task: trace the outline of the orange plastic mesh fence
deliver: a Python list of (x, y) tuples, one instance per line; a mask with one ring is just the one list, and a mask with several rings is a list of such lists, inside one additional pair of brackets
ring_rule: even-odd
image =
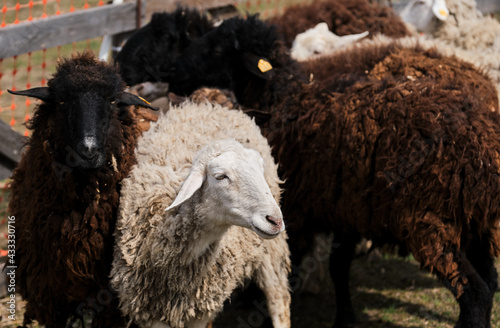
[[(0, 60), (0, 119), (10, 124), (13, 129), (27, 136), (29, 132), (23, 124), (31, 117), (33, 109), (37, 102), (31, 99), (24, 99), (20, 97), (15, 97), (7, 93), (7, 89), (19, 90), (46, 85), (47, 80), (55, 69), (58, 58), (69, 56), (74, 53), (83, 51), (87, 49), (97, 51), (100, 44), (100, 38), (79, 42), (50, 49), (44, 49), (30, 53)], [(1, 0), (3, 4), (1, 12), (1, 18), (0, 29), (6, 26), (76, 11), (104, 5), (104, 0)]]

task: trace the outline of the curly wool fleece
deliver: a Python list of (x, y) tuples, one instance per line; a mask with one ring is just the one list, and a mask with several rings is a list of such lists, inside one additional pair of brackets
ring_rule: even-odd
[(115, 258), (112, 271), (112, 285), (118, 290), (122, 311), (142, 326), (148, 326), (158, 319), (174, 327), (185, 327), (186, 323), (196, 318), (213, 317), (222, 310), (224, 301), (230, 297), (231, 292), (249, 278), (253, 278), (264, 291), (270, 304), (284, 300), (283, 306), (289, 306), (290, 298), (288, 290), (289, 253), (285, 233), (272, 240), (263, 240), (250, 230), (238, 227), (231, 227), (220, 241), (211, 245), (205, 254), (189, 262), (191, 243), (203, 237), (211, 223), (204, 224), (194, 217), (181, 217), (164, 211), (175, 199), (182, 183), (188, 175), (195, 155), (201, 147), (213, 140), (233, 138), (246, 147), (258, 151), (265, 161), (265, 178), (275, 199), (279, 203), (280, 191), (276, 165), (271, 155), (271, 150), (256, 124), (246, 115), (240, 111), (226, 109), (218, 105), (204, 104), (197, 105), (187, 102), (163, 115), (140, 140), (136, 151), (137, 163), (128, 178), (124, 180), (116, 237)]

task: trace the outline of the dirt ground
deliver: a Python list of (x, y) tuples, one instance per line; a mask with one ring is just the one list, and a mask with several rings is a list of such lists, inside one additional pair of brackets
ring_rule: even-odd
[[(413, 260), (389, 256), (375, 257), (363, 256), (354, 261), (351, 274), (351, 290), (359, 324), (355, 328), (392, 328), (415, 327), (452, 328), (458, 317), (458, 306), (450, 292), (443, 287), (439, 281), (429, 274), (419, 270), (418, 263)], [(292, 302), (291, 310), (292, 316), (292, 328), (331, 328), (335, 317), (335, 305), (333, 285), (329, 279), (325, 279), (324, 291), (315, 295), (306, 293), (294, 294)], [(223, 312), (214, 323), (213, 328), (241, 328), (272, 327), (263, 302), (263, 295), (254, 286), (243, 292), (236, 293), (231, 302), (228, 302)], [(23, 302), (17, 298), (16, 322), (8, 318), (7, 304), (8, 298), (3, 298), (0, 303), (0, 327), (14, 328), (21, 322)], [(500, 328), (500, 291), (495, 296), (492, 320), (492, 328)], [(500, 270), (500, 259), (495, 266)]]
[[(428, 273), (421, 271), (417, 262), (410, 258), (404, 259), (398, 257), (388, 256), (376, 257), (364, 256), (354, 260), (351, 272), (351, 289), (353, 302), (357, 315), (358, 323), (354, 328), (392, 328), (415, 327), (453, 328), (459, 313), (459, 308), (452, 294), (434, 277)], [(303, 328), (332, 328), (334, 321), (336, 304), (331, 280), (327, 279), (322, 293), (315, 295), (305, 293), (293, 295), (291, 310), (292, 327)], [(225, 307), (224, 311), (218, 318), (214, 324), (214, 328), (233, 327), (239, 328), (260, 327), (272, 327), (269, 321), (267, 313), (263, 313), (262, 308), (263, 296), (250, 291), (248, 297), (239, 297)], [(500, 328), (500, 291), (495, 295), (492, 319), (492, 327)], [(500, 260), (497, 260), (496, 267), (500, 271)]]

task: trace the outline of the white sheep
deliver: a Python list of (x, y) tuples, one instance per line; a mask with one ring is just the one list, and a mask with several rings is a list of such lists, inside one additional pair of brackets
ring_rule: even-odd
[(349, 35), (339, 36), (329, 30), (327, 23), (321, 22), (314, 27), (296, 36), (293, 42), (291, 50), (291, 57), (299, 61), (307, 60), (318, 56), (331, 54), (337, 50), (343, 48), (349, 44), (365, 38), (369, 34), (368, 30), (362, 33)]
[(168, 110), (137, 143), (137, 161), (128, 178), (124, 180), (116, 232), (115, 255), (112, 272), (112, 285), (118, 292), (121, 310), (142, 327), (203, 327), (222, 310), (224, 301), (228, 299), (234, 289), (242, 285), (245, 279), (253, 279), (265, 294), (274, 328), (290, 327), (290, 297), (287, 277), (290, 269), (289, 254), (281, 211), (278, 205), (280, 194), (277, 166), (272, 157), (269, 145), (254, 122), (243, 112), (205, 103), (197, 105), (187, 102)]
[(416, 1), (410, 1), (403, 9), (399, 15), (406, 22), (417, 28), (421, 32), (432, 32), (432, 30), (436, 28), (437, 21), (446, 21), (449, 15), (449, 11), (444, 0), (418, 0)]
[(491, 53), (500, 51), (500, 22), (489, 16), (484, 16), (477, 8), (476, 0), (435, 0), (413, 0), (399, 13), (403, 20), (417, 27), (417, 29), (428, 34), (441, 41), (467, 50), (486, 51)]

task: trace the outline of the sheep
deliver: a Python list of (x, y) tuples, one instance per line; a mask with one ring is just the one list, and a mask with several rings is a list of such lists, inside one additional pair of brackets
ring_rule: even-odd
[(150, 22), (146, 25), (137, 31), (130, 37), (117, 55), (115, 61), (120, 67), (120, 72), (125, 82), (130, 86), (145, 82), (160, 82), (164, 81), (165, 75), (169, 73), (171, 68), (171, 64), (176, 60), (180, 53), (190, 42), (213, 28), (212, 22), (204, 15), (194, 9), (180, 8), (171, 13), (154, 13)]
[(327, 55), (331, 54), (335, 51), (344, 47), (351, 43), (355, 42), (369, 35), (368, 30), (362, 33), (343, 36), (338, 36), (329, 30), (328, 25), (324, 22), (315, 25), (317, 26), (297, 35), (293, 42), (291, 50), (291, 57), (299, 61), (308, 60), (323, 55)]
[(499, 226), (500, 182), (500, 116), (491, 109), (498, 110), (498, 97), (490, 80), (473, 66), (454, 57), (443, 56), (435, 49), (404, 46), (395, 41), (377, 44), (375, 39), (370, 45), (356, 44), (331, 56), (299, 64), (291, 59), (273, 28), (253, 17), (246, 20), (230, 19), (191, 44), (176, 63), (176, 74), (170, 78), (171, 92), (187, 95), (201, 84), (233, 90), (239, 103), (246, 108), (253, 108), (263, 133), (267, 137), (279, 166), (280, 177), (285, 180), (282, 207), (287, 226), (293, 264), (318, 232), (334, 232), (334, 239), (330, 263), (330, 273), (335, 286), (337, 310), (335, 327), (347, 327), (356, 322), (349, 291), (349, 269), (356, 243), (362, 236), (371, 239), (375, 245), (388, 244), (397, 245), (413, 254), (422, 267), (435, 274), (454, 295), (461, 307), (457, 327), (489, 327), (493, 295), (498, 285), (493, 259), (500, 254)]
[[(402, 18), (410, 24), (414, 24), (420, 31), (425, 32), (427, 37), (436, 41), (440, 48), (447, 48), (448, 53), (454, 53), (459, 57), (474, 63), (478, 67), (487, 70), (489, 75), (495, 82), (498, 92), (500, 92), (500, 22), (490, 16), (484, 16), (478, 11), (474, 0), (446, 0), (446, 6), (442, 5), (442, 0), (427, 0), (425, 1), (411, 1), (400, 14)], [(439, 12), (444, 12), (447, 19), (440, 17)], [(432, 10), (441, 3), (440, 10)], [(445, 12), (449, 10), (449, 18)]]
[[(477, 10), (477, 5), (475, 0), (446, 0), (445, 4), (443, 0), (435, 0), (417, 1), (414, 0), (409, 2), (402, 11), (400, 15), (405, 21), (417, 27), (420, 31), (424, 32), (445, 43), (453, 45), (462, 49), (484, 51), (498, 53), (500, 50), (500, 23), (495, 18), (488, 16), (483, 16), (479, 10)], [(435, 10), (437, 5), (440, 10)], [(430, 17), (427, 19), (421, 19), (425, 17)], [(440, 11), (443, 15), (439, 15)]]
[(121, 180), (126, 177), (134, 162), (134, 150), (138, 136), (157, 117), (147, 112), (128, 109), (133, 105), (153, 109), (141, 99), (123, 91), (124, 85), (115, 67), (97, 61), (89, 52), (59, 62), (56, 72), (48, 82), (48, 86), (21, 91), (8, 91), (13, 94), (37, 98), (41, 100), (27, 126), (32, 132), (18, 167), (13, 171), (8, 209), (11, 215), (16, 218), (16, 289), (26, 302), (24, 326), (36, 319), (39, 324), (54, 327), (65, 327), (69, 319), (76, 320), (86, 314), (93, 316), (93, 327), (119, 327), (125, 322), (120, 313), (116, 296), (108, 285), (113, 251), (113, 234), (116, 218)]
[(334, 34), (339, 35), (347, 35), (361, 33), (368, 31), (372, 36), (380, 33), (392, 37), (396, 38), (413, 35), (398, 15), (391, 8), (366, 0), (330, 0), (326, 1), (317, 1), (310, 4), (300, 4), (292, 6), (286, 9), (282, 15), (269, 18), (267, 23), (277, 25), (278, 32), (283, 36), (287, 47), (291, 49), (293, 41), (298, 34), (306, 31), (321, 22), (326, 22)]
[(446, 21), (450, 14), (448, 9), (444, 0), (420, 0), (418, 1), (410, 1), (399, 14), (403, 21), (412, 25), (420, 32), (427, 32), (432, 31), (434, 25), (438, 23), (438, 21)]
[(245, 278), (252, 278), (265, 293), (274, 327), (290, 327), (288, 273), (290, 267), (289, 254), (281, 211), (278, 205), (280, 194), (277, 166), (271, 156), (271, 150), (256, 124), (244, 113), (204, 102), (198, 105), (188, 101), (169, 110), (139, 140), (136, 152), (137, 161), (128, 178), (124, 179), (118, 220), (115, 234), (116, 242), (111, 284), (118, 292), (121, 310), (142, 327), (204, 327), (222, 308), (224, 302), (235, 288), (242, 285)]
[[(213, 29), (214, 25), (206, 16), (195, 9), (181, 8), (172, 13), (154, 13), (151, 22), (134, 33), (125, 44), (117, 56), (115, 61), (120, 65), (123, 78), (130, 86), (144, 82), (166, 82), (173, 72), (172, 64), (183, 50), (189, 43)], [(373, 35), (380, 33), (393, 37), (399, 37), (412, 35), (403, 22), (391, 9), (365, 0), (331, 0), (326, 2), (316, 2), (310, 5), (299, 5), (288, 8), (282, 16), (273, 17), (268, 20), (268, 24), (277, 24), (289, 48), (298, 33), (303, 32), (321, 22), (327, 22), (335, 34), (342, 35), (361, 33), (368, 31)]]

